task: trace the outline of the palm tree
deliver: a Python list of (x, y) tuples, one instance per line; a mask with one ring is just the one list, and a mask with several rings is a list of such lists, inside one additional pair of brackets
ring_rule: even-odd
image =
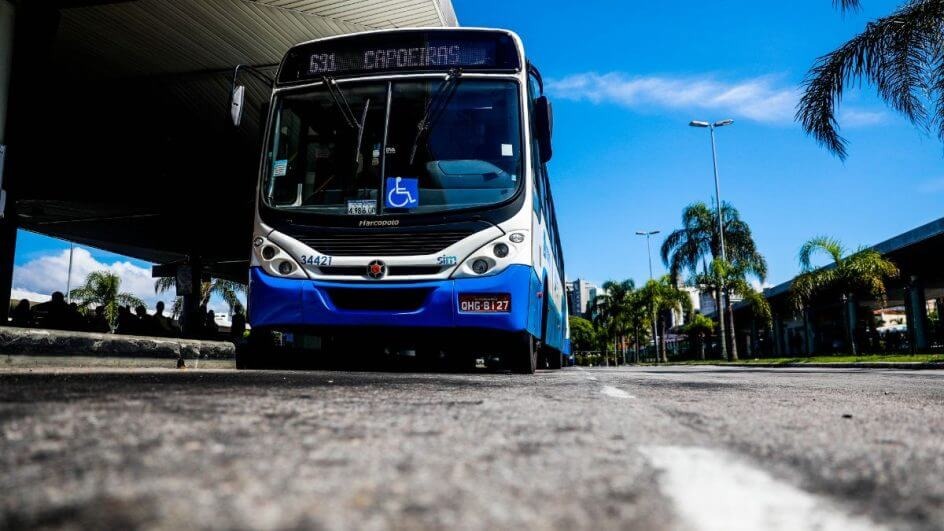
[(595, 325), (608, 332), (608, 337), (612, 337), (614, 344), (614, 355), (623, 341), (627, 327), (627, 315), (632, 294), (635, 289), (635, 285), (631, 278), (620, 282), (608, 281), (602, 285), (603, 294), (598, 296), (594, 302), (593, 314), (595, 319)]
[[(844, 330), (850, 351), (854, 355), (858, 353), (855, 341), (855, 320), (856, 296), (865, 295), (884, 301), (886, 294), (885, 279), (896, 277), (899, 273), (897, 266), (874, 249), (868, 248), (860, 248), (850, 254), (839, 240), (822, 236), (807, 241), (800, 249), (799, 257), (802, 273), (794, 279), (791, 287), (792, 297), (798, 309), (810, 304), (814, 297), (838, 292), (839, 297), (844, 304), (843, 315), (845, 323)], [(815, 270), (811, 261), (815, 253), (824, 253), (832, 259), (832, 264)]]
[(726, 293), (726, 314), (730, 322), (731, 349), (728, 357), (729, 361), (738, 361), (737, 338), (737, 332), (734, 325), (732, 300), (735, 296), (748, 304), (754, 317), (765, 328), (772, 320), (772, 314), (769, 304), (763, 294), (754, 289), (747, 279), (748, 274), (743, 269), (743, 264), (734, 265), (722, 260), (714, 260), (708, 268), (708, 272), (697, 275), (689, 282), (693, 284), (712, 291), (717, 291), (723, 285)]
[(118, 275), (109, 271), (95, 271), (88, 275), (83, 286), (72, 290), (70, 294), (71, 298), (77, 301), (80, 308), (87, 309), (93, 306), (103, 306), (106, 318), (110, 326), (114, 329), (117, 319), (119, 306), (128, 305), (134, 307), (145, 304), (141, 299), (131, 294), (120, 291), (121, 279)]
[[(915, 125), (928, 130), (934, 129), (937, 136), (944, 141), (944, 51), (944, 0), (907, 0), (890, 15), (870, 22), (863, 31), (835, 50), (819, 58), (810, 71), (804, 84), (804, 93), (797, 109), (796, 118), (807, 132), (830, 151), (842, 159), (847, 155), (845, 139), (839, 134), (837, 108), (847, 85), (856, 86), (864, 80), (876, 86), (879, 96), (891, 107), (905, 116)], [(844, 11), (860, 8), (860, 0), (833, 0)]]
[[(686, 292), (682, 291), (672, 279), (670, 275), (665, 275), (659, 279), (648, 281), (641, 291), (642, 297), (650, 311), (652, 319), (654, 331), (661, 331), (661, 340), (657, 346), (657, 359), (661, 356), (661, 362), (667, 362), (666, 339), (668, 316), (675, 312), (684, 312), (689, 315), (692, 310), (691, 300)], [(654, 337), (660, 335), (654, 333)]]
[(698, 345), (699, 357), (702, 361), (706, 359), (706, 352), (705, 345), (707, 336), (714, 330), (715, 324), (713, 320), (699, 313), (694, 315), (692, 319), (685, 325), (684, 330), (690, 337)]
[[(682, 214), (682, 228), (674, 231), (668, 235), (660, 249), (661, 258), (668, 268), (673, 281), (677, 281), (681, 274), (687, 271), (694, 277), (711, 275), (710, 260), (715, 268), (721, 258), (721, 240), (719, 236), (717, 211), (701, 201), (685, 207)], [(722, 201), (721, 210), (725, 249), (729, 271), (740, 276), (732, 279), (753, 277), (762, 282), (766, 279), (767, 267), (765, 259), (758, 251), (748, 224), (741, 219), (739, 211), (729, 203)], [(735, 330), (733, 306), (730, 295), (733, 291), (725, 283), (717, 282), (712, 285), (719, 317), (718, 323), (722, 356), (733, 361), (738, 360), (736, 340), (732, 340), (728, 349), (726, 329)], [(718, 280), (727, 280), (729, 275), (724, 274)]]
[(639, 348), (643, 341), (647, 341), (647, 330), (649, 327), (649, 312), (641, 290), (636, 290), (630, 295), (625, 316), (629, 326), (633, 333), (634, 362), (638, 363), (640, 359), (639, 352)]
[[(237, 310), (243, 311), (243, 306), (238, 297), (239, 294), (245, 292), (245, 287), (243, 284), (225, 279), (213, 278), (210, 282), (201, 282), (201, 296), (200, 305), (207, 305), (210, 299), (214, 294), (220, 296), (228, 306), (232, 314)], [(163, 277), (155, 280), (155, 293), (163, 293), (168, 291), (175, 287), (176, 283), (174, 277)], [(171, 311), (174, 318), (178, 317), (182, 310), (182, 297), (176, 297)]]

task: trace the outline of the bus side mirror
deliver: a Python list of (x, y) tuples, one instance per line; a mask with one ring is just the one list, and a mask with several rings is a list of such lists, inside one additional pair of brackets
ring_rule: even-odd
[(546, 96), (540, 96), (535, 100), (534, 107), (534, 120), (536, 140), (538, 141), (542, 163), (548, 162), (552, 156), (552, 137), (553, 123), (552, 106)]
[(239, 85), (233, 90), (231, 102), (231, 115), (234, 126), (239, 127), (241, 122), (243, 111), (245, 95), (245, 86)]

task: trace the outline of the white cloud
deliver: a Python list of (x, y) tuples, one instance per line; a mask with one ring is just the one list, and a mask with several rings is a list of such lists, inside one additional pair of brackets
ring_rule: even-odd
[(873, 111), (851, 108), (840, 111), (838, 120), (841, 127), (861, 127), (877, 125), (887, 122), (888, 116), (886, 113), (879, 111)]
[[(695, 111), (710, 111), (718, 118), (740, 118), (768, 124), (789, 125), (794, 123), (794, 115), (801, 91), (796, 85), (785, 83), (777, 76), (762, 76), (735, 81), (721, 81), (710, 75), (680, 77), (660, 76), (634, 76), (619, 72), (601, 74), (592, 72), (575, 74), (548, 82), (549, 91), (558, 98), (596, 103), (611, 103), (638, 110), (665, 109)], [(848, 107), (840, 113), (840, 125), (847, 127), (869, 126), (883, 123), (887, 117), (886, 113)]]
[[(151, 275), (151, 268), (141, 267), (127, 260), (120, 260), (108, 263), (98, 261), (84, 248), (76, 247), (74, 251), (71, 285), (73, 289), (82, 285), (90, 272), (108, 270), (118, 275), (121, 279), (121, 291), (133, 294), (143, 300), (149, 309), (153, 309), (157, 301), (164, 301), (169, 309), (177, 293), (173, 290), (160, 294), (155, 294), (154, 289), (155, 280)], [(18, 300), (24, 298), (39, 302), (49, 300), (51, 292), (58, 291), (65, 293), (69, 256), (68, 249), (40, 256), (20, 266), (15, 267), (13, 277), (13, 298)], [(214, 295), (207, 307), (218, 313), (229, 313), (229, 308), (219, 297)], [(245, 306), (245, 294), (240, 294), (239, 298)]]
[[(158, 296), (154, 293), (154, 282), (150, 269), (137, 266), (129, 261), (117, 261), (110, 263), (99, 262), (85, 248), (77, 247), (74, 249), (71, 286), (74, 288), (82, 285), (88, 274), (94, 271), (108, 270), (118, 275), (121, 279), (121, 290), (135, 295), (144, 300), (151, 307), (159, 300), (167, 300), (173, 297), (171, 293)], [(16, 290), (48, 295), (55, 291), (65, 292), (69, 258), (69, 250), (63, 250), (57, 253), (41, 256), (15, 268), (13, 276), (13, 285)]]
[(49, 294), (38, 293), (21, 289), (15, 288), (11, 290), (11, 301), (17, 302), (23, 299), (26, 299), (33, 302), (48, 302), (51, 298)]
[(799, 91), (796, 87), (779, 85), (773, 76), (763, 76), (735, 82), (723, 82), (709, 76), (674, 77), (658, 76), (631, 76), (617, 71), (605, 74), (587, 73), (574, 74), (548, 83), (549, 91), (560, 98), (597, 103), (608, 102), (636, 109), (657, 107), (675, 109), (710, 110), (729, 116), (768, 123), (792, 123), (795, 105), (799, 96)]

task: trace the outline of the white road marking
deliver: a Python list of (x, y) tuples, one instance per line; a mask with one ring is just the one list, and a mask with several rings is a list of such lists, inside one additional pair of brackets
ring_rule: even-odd
[(595, 377), (591, 376), (587, 376), (587, 379), (592, 381), (596, 381), (599, 380)]
[(630, 398), (634, 398), (633, 396), (622, 390), (612, 386), (604, 385), (601, 390), (603, 394), (611, 397), (625, 399)]
[(639, 448), (655, 468), (662, 472), (659, 481), (662, 491), (672, 499), (680, 516), (691, 529), (712, 531), (763, 530), (771, 531), (804, 529), (821, 531), (842, 530), (869, 530), (884, 529), (864, 517), (849, 515), (826, 500), (776, 479), (766, 472), (750, 465), (724, 452), (694, 447), (676, 447), (644, 446)]

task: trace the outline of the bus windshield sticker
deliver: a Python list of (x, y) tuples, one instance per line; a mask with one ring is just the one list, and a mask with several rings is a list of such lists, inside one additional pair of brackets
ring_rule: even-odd
[(287, 168), (288, 162), (285, 158), (281, 160), (277, 160), (274, 162), (272, 175), (275, 177), (281, 177), (287, 175)]
[(413, 209), (419, 206), (419, 193), (418, 178), (398, 177), (386, 177), (385, 208), (404, 209)]
[(347, 215), (376, 215), (377, 211), (377, 207), (376, 200), (372, 199), (368, 199), (364, 200), (347, 200)]
[(501, 144), (501, 153), (503, 157), (510, 157), (514, 156), (513, 153), (513, 148), (512, 144)]

